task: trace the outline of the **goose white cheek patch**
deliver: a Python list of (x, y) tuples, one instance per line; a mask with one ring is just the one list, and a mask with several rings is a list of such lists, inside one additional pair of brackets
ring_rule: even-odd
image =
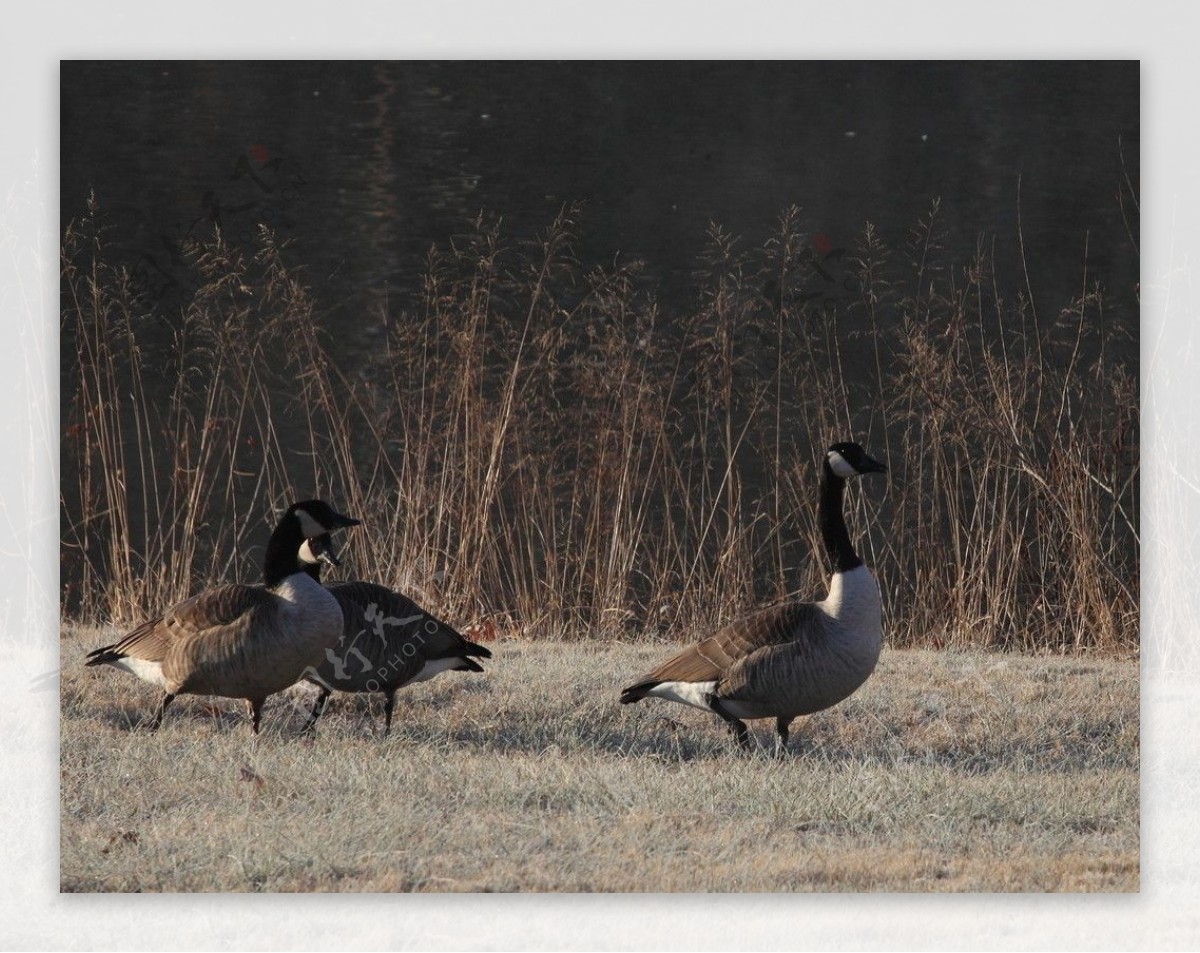
[(842, 478), (846, 478), (857, 475), (858, 471), (837, 451), (831, 451), (827, 454), (830, 467), (834, 474)]

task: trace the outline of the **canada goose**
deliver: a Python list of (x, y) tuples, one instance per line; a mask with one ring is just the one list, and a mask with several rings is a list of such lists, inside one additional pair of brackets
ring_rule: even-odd
[(843, 500), (846, 479), (860, 475), (887, 471), (885, 465), (868, 455), (858, 443), (833, 443), (823, 460), (818, 515), (822, 538), (833, 565), (828, 596), (821, 602), (781, 604), (734, 622), (707, 639), (678, 654), (623, 691), (619, 701), (626, 704), (654, 696), (715, 712), (730, 725), (743, 749), (751, 747), (744, 719), (775, 717), (778, 734), (777, 755), (785, 753), (791, 720), (837, 704), (859, 688), (875, 668), (881, 645), (881, 599), (877, 582), (854, 550), (844, 521)]
[(258, 733), (264, 698), (295, 683), (305, 669), (323, 657), (324, 649), (336, 643), (342, 631), (342, 615), (336, 599), (306, 573), (305, 568), (323, 561), (338, 564), (329, 533), (336, 529), (360, 524), (358, 520), (341, 515), (319, 499), (292, 504), (280, 520), (269, 540), (264, 559), (264, 586), (225, 585), (210, 589), (171, 607), (161, 616), (140, 625), (117, 643), (97, 649), (88, 654), (86, 666), (109, 664), (162, 688), (164, 693), (150, 727), (157, 730), (168, 706), (178, 694), (203, 694), (246, 699), (254, 734)]
[[(342, 610), (343, 626), (340, 642), (325, 651), (325, 659), (303, 677), (321, 689), (304, 730), (312, 731), (334, 689), (345, 692), (383, 692), (385, 696), (385, 735), (390, 731), (396, 691), (403, 686), (430, 679), (444, 671), (484, 671), (475, 658), (492, 658), (489, 649), (466, 640), (449, 626), (416, 605), (411, 599), (382, 585), (359, 581), (327, 585)], [(310, 567), (309, 575), (319, 580), (320, 565)]]

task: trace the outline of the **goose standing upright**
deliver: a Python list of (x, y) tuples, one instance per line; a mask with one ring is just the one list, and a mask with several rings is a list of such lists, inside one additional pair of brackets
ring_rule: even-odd
[(852, 546), (842, 510), (846, 480), (865, 474), (886, 472), (886, 466), (866, 453), (858, 443), (840, 442), (829, 447), (822, 465), (818, 519), (824, 545), (834, 567), (827, 596), (822, 602), (787, 603), (767, 609), (726, 626), (711, 637), (677, 654), (621, 693), (620, 702), (627, 704), (649, 697), (658, 697), (714, 712), (729, 724), (742, 748), (751, 747), (744, 719), (775, 717), (778, 736), (776, 753), (781, 756), (786, 750), (790, 723), (794, 718), (831, 707), (857, 690), (874, 670), (881, 648), (881, 599), (878, 584)]
[(179, 693), (245, 698), (255, 735), (258, 731), (264, 698), (295, 683), (306, 668), (322, 659), (325, 648), (336, 643), (342, 632), (342, 615), (336, 599), (304, 570), (321, 562), (338, 563), (330, 535), (333, 530), (360, 524), (358, 520), (340, 514), (318, 499), (290, 505), (271, 535), (264, 557), (264, 587), (223, 584), (170, 607), (162, 616), (143, 623), (118, 642), (92, 651), (87, 657), (86, 666), (109, 665), (131, 673), (163, 689), (163, 695), (150, 727), (157, 730), (168, 706)]

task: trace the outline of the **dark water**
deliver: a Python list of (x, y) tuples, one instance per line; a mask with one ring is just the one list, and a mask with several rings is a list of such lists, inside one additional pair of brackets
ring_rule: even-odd
[(415, 292), (426, 249), (458, 232), (480, 209), (502, 216), (508, 234), (530, 239), (569, 201), (585, 202), (577, 251), (586, 264), (641, 257), (668, 313), (687, 307), (692, 271), (712, 220), (753, 244), (766, 238), (783, 208), (796, 203), (819, 245), (851, 246), (868, 219), (895, 248), (938, 195), (949, 250), (965, 263), (981, 233), (995, 238), (999, 274), (1017, 280), (1018, 177), (1027, 260), (1035, 299), (1057, 310), (1080, 291), (1085, 234), (1089, 236), (1089, 276), (1108, 288), (1110, 307), (1136, 318), (1137, 259), (1116, 196), (1124, 175), (1139, 182), (1139, 67), (1136, 62), (998, 63), (708, 62), (509, 62), (383, 63), (357, 62), (69, 62), (62, 65), (62, 221), (81, 215), (90, 189), (116, 225), (110, 238), (154, 293), (169, 301), (178, 277), (177, 242), (218, 222), (232, 238), (248, 240), (260, 220), (293, 241), (292, 263), (302, 265), (325, 320), (343, 330), (340, 347), (364, 347), (381, 308), (400, 309)]

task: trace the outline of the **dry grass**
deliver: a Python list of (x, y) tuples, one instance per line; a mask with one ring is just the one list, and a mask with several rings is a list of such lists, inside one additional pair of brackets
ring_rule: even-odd
[[(668, 704), (617, 705), (617, 690), (669, 650), (669, 645), (500, 641), (486, 676), (449, 675), (401, 694), (392, 736), (381, 738), (381, 698), (335, 695), (313, 743), (297, 737), (304, 713), (281, 695), (268, 704), (261, 738), (253, 739), (237, 702), (180, 699), (157, 735), (133, 728), (154, 707), (154, 690), (121, 673), (81, 668), (83, 653), (114, 634), (111, 630), (69, 628), (63, 642), (61, 757), (61, 888), (68, 891), (1131, 891), (1139, 888), (1139, 744), (1138, 665), (1132, 660), (915, 650), (886, 651), (874, 678), (844, 705), (796, 724), (793, 746), (803, 752), (785, 762), (737, 754), (714, 717)], [(764, 743), (771, 741), (765, 723), (751, 723)]]
[(413, 592), (432, 610), (460, 620), (498, 615), (531, 633), (620, 639), (713, 626), (791, 592), (813, 592), (825, 583), (813, 502), (819, 453), (835, 439), (858, 438), (890, 465), (888, 480), (850, 495), (852, 534), (883, 583), (888, 626), (896, 645), (1101, 650), (1124, 653), (1137, 649), (1139, 589), (1136, 303), (1093, 285), (1083, 249), (1078, 298), (1032, 306), (1019, 275), (997, 275), (985, 244), (965, 263), (943, 249), (937, 204), (900, 247), (889, 248), (869, 224), (855, 246), (815, 252), (798, 209), (785, 210), (771, 239), (750, 249), (714, 226), (691, 294), (660, 308), (635, 262), (595, 268), (574, 259), (575, 210), (567, 209), (536, 241), (517, 241), (483, 218), (431, 252), (425, 281), (352, 335), (374, 341), (370, 357), (352, 364), (331, 354), (326, 318), (287, 254), (264, 229), (255, 248), (232, 247), (218, 234), (179, 250), (193, 277), (181, 314), (144, 297), (108, 246), (98, 210), (66, 229), (63, 244), (62, 613), (75, 621), (126, 623), (216, 582), (255, 578), (273, 516), (291, 500), (320, 494), (369, 522), (355, 540), (349, 571)]

